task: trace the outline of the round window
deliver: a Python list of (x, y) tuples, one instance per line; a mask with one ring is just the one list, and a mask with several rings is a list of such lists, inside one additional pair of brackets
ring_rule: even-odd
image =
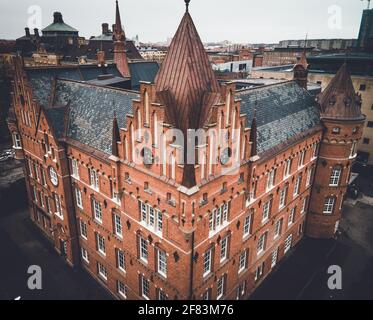
[(53, 185), (56, 186), (58, 185), (58, 178), (57, 173), (55, 169), (56, 168), (50, 167), (49, 170), (50, 180)]

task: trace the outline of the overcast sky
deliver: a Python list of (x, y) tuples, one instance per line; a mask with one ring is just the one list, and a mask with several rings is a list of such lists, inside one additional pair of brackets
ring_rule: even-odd
[[(367, 6), (367, 1), (353, 0), (191, 0), (190, 11), (203, 41), (206, 42), (228, 40), (239, 43), (257, 43), (261, 42), (270, 43), (288, 39), (303, 39), (308, 32), (308, 38), (357, 38), (362, 12)], [(0, 38), (13, 39), (23, 35), (25, 25), (36, 20), (30, 18), (29, 9), (36, 5), (41, 8), (41, 25), (45, 27), (52, 22), (52, 15), (54, 11), (61, 11), (65, 22), (79, 30), (81, 35), (88, 38), (92, 35), (100, 34), (102, 22), (108, 22), (111, 26), (115, 18), (115, 0), (0, 0)], [(184, 0), (119, 0), (122, 18), (128, 38), (138, 35), (142, 42), (150, 42), (164, 41), (175, 33), (185, 9)]]

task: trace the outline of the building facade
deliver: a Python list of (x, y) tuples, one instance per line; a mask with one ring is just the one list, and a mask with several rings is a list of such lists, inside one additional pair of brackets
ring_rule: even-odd
[[(360, 112), (359, 101), (352, 90), (340, 93), (341, 83), (350, 81), (347, 69), (342, 69), (319, 104), (302, 86), (307, 69), (300, 63), (296, 65), (295, 80), (251, 89), (236, 91), (234, 83), (219, 86), (188, 9), (190, 1), (186, 1), (187, 9), (154, 82), (142, 82), (138, 91), (115, 89), (66, 78), (66, 70), (60, 69), (61, 74), (53, 77), (54, 81), (47, 77), (53, 68), (44, 68), (41, 72), (23, 67), (21, 59), (16, 59), (12, 114), (8, 120), (18, 157), (24, 159), (31, 218), (46, 235), (69, 264), (82, 267), (119, 299), (246, 299), (302, 238), (307, 229), (312, 237), (333, 238), (346, 187), (343, 181), (348, 175), (348, 169), (355, 156), (354, 149), (361, 134), (361, 123), (364, 119)], [(348, 105), (354, 109), (353, 116), (347, 110), (343, 119), (335, 119), (336, 114)], [(310, 206), (311, 197), (316, 197), (321, 206)], [(342, 166), (339, 177), (333, 170), (335, 164)], [(320, 156), (336, 158), (326, 165)], [(323, 180), (323, 176), (333, 178), (333, 187)], [(337, 154), (352, 155), (346, 159), (338, 159)], [(336, 142), (328, 136), (330, 131), (338, 137)], [(189, 136), (192, 130), (197, 130), (197, 136)], [(334, 120), (340, 132), (334, 132)], [(117, 42), (124, 41), (123, 37), (116, 37)], [(330, 152), (329, 144), (336, 145)]]

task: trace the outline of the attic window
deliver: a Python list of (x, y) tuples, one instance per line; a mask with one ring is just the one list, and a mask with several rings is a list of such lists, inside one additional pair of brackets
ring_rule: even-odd
[(350, 107), (351, 105), (352, 99), (349, 97), (345, 99), (344, 102), (346, 107)]
[(329, 105), (331, 106), (335, 105), (336, 101), (336, 99), (333, 95), (333, 97), (331, 97), (329, 101)]
[(339, 127), (335, 127), (332, 129), (332, 133), (335, 134), (339, 134), (340, 132), (340, 128)]

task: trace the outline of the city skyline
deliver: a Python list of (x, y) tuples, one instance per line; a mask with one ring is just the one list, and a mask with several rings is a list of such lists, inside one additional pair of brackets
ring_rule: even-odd
[[(217, 42), (227, 40), (237, 43), (276, 43), (282, 40), (295, 39), (303, 39), (307, 33), (309, 39), (326, 38), (357, 38), (361, 18), (362, 10), (366, 8), (366, 1), (335, 0), (331, 1), (301, 1), (289, 0), (278, 2), (273, 0), (258, 3), (241, 0), (233, 0), (229, 2), (230, 11), (227, 11), (226, 4), (222, 1), (213, 2), (219, 4), (211, 7), (211, 1), (202, 1), (193, 0), (190, 5), (190, 10), (197, 25), (203, 42)], [(44, 28), (52, 22), (53, 11), (60, 11), (63, 15), (65, 22), (79, 30), (79, 34), (88, 39), (92, 36), (101, 34), (101, 24), (105, 22), (112, 24), (115, 1), (105, 1), (106, 5), (102, 7), (102, 2), (95, 0), (89, 2), (89, 11), (85, 3), (75, 3), (71, 0), (61, 2), (41, 0), (19, 0), (16, 6), (1, 2), (0, 39), (15, 39), (21, 37), (24, 33), (24, 27), (28, 26), (29, 22), (35, 23), (31, 16), (36, 6), (41, 9), (41, 27)], [(173, 36), (173, 32), (184, 10), (184, 4), (182, 0), (160, 0), (156, 1), (142, 0), (119, 0), (121, 7), (122, 20), (128, 39), (138, 35), (141, 42), (162, 42)], [(206, 18), (206, 10), (211, 14)], [(85, 17), (94, 17), (86, 20)], [(170, 16), (169, 12), (175, 13)]]

